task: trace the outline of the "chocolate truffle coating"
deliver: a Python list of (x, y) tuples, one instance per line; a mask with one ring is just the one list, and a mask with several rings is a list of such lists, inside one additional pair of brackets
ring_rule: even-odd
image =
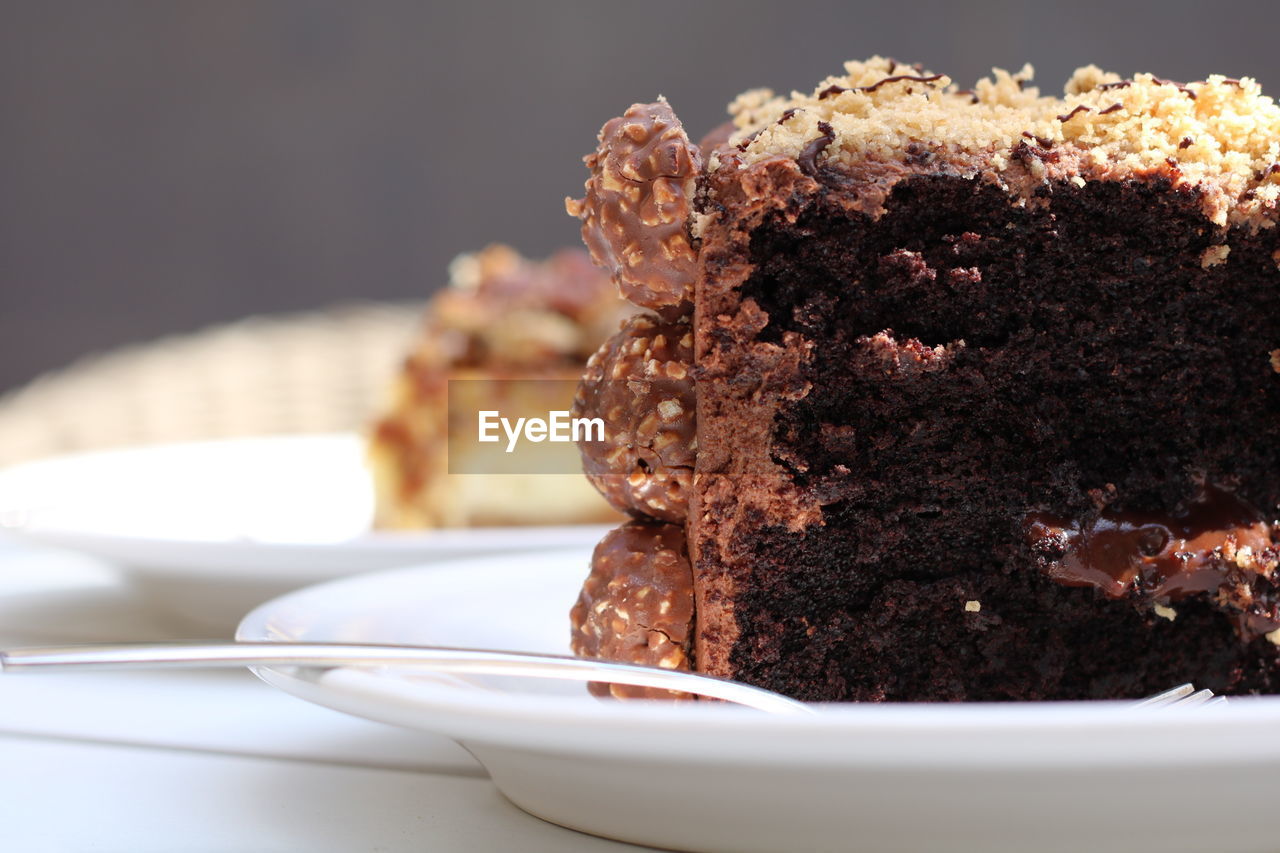
[(698, 257), (689, 230), (697, 176), (702, 172), (702, 156), (665, 100), (632, 107), (622, 116), (607, 122), (600, 132), (598, 149), (584, 159), (591, 173), (583, 200), (566, 200), (567, 211), (582, 221), (582, 236), (595, 262), (611, 274), (625, 298), (640, 306), (674, 316), (690, 313)]
[[(687, 555), (685, 535), (682, 526), (644, 521), (631, 521), (609, 532), (594, 550), (591, 572), (571, 613), (573, 653), (579, 656), (679, 670), (692, 670), (690, 658), (693, 624), (692, 572)], [(592, 694), (620, 698), (687, 698), (688, 694), (658, 689), (592, 682), (590, 687)]]
[(635, 315), (591, 357), (575, 399), (573, 417), (600, 418), (604, 423), (604, 441), (580, 441), (585, 475), (618, 510), (680, 523), (686, 518), (696, 452), (694, 383), (692, 377), (693, 348), (691, 327), (685, 322), (665, 322), (653, 316)]

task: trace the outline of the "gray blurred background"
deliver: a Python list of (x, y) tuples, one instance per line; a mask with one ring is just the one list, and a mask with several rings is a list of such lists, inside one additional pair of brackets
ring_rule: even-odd
[(151, 1), (6, 2), (0, 27), (0, 391), (90, 352), (259, 313), (286, 312), (349, 301), (418, 299), (442, 283), (445, 265), (456, 253), (501, 240), (537, 256), (578, 240), (561, 200), (582, 187), (581, 162), (601, 124), (631, 103), (666, 94), (695, 138), (721, 120), (730, 97), (746, 87), (809, 88), (845, 60), (880, 53), (947, 72), (964, 87), (996, 65), (1014, 69), (1031, 60), (1042, 90), (1057, 92), (1073, 67), (1092, 62), (1125, 75), (1145, 69), (1173, 79), (1199, 79), (1212, 72), (1254, 76), (1270, 91), (1280, 90), (1275, 4), (1123, 3), (909, 2), (514, 2), (496, 3)]

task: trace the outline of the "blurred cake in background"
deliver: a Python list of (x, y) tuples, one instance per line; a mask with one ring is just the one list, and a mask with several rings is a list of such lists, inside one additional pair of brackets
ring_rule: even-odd
[[(479, 252), (460, 256), (450, 266), (450, 285), (431, 299), (420, 331), (396, 378), (388, 404), (370, 430), (369, 457), (377, 498), (376, 525), (382, 529), (569, 523), (615, 520), (618, 516), (580, 472), (576, 448), (570, 443), (558, 447), (565, 454), (563, 466), (542, 456), (537, 473), (456, 473), (488, 470), (465, 454), (480, 450), (473, 443), (457, 442), (450, 460), (448, 440), (451, 413), (456, 435), (461, 433), (460, 422), (482, 408), (501, 411), (504, 416), (545, 415), (570, 408), (573, 390), (588, 358), (632, 310), (620, 298), (608, 275), (595, 268), (584, 251), (564, 249), (542, 262), (527, 260), (507, 246), (493, 245)], [(454, 411), (450, 412), (450, 380), (485, 380), (453, 383)], [(558, 452), (555, 447), (543, 446), (539, 452)]]

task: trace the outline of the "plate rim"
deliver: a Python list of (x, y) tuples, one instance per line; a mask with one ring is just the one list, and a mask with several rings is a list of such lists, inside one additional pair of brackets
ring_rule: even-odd
[[(751, 759), (787, 762), (787, 751), (800, 748), (816, 757), (826, 753), (835, 762), (884, 760), (874, 747), (874, 738), (908, 737), (937, 749), (960, 736), (974, 741), (943, 762), (935, 755), (927, 766), (972, 766), (993, 743), (1042, 739), (1054, 732), (1064, 741), (1051, 755), (1015, 755), (1011, 764), (1044, 766), (1046, 757), (1064, 766), (1131, 764), (1134, 749), (1189, 735), (1199, 739), (1190, 750), (1149, 753), (1150, 762), (1218, 763), (1229, 753), (1236, 760), (1280, 763), (1280, 739), (1257, 740), (1258, 728), (1271, 729), (1280, 721), (1280, 697), (1235, 698), (1227, 707), (1143, 710), (1122, 702), (1089, 701), (1028, 703), (903, 703), (823, 705), (814, 716), (770, 716), (738, 708), (698, 703), (676, 706), (655, 702), (606, 703), (587, 697), (520, 695), (519, 701), (464, 688), (406, 683), (404, 679), (347, 669), (258, 668), (254, 672), (275, 687), (344, 712), (445, 734), (462, 742), (484, 742), (512, 748), (527, 748), (536, 742), (543, 748), (598, 756), (610, 736), (625, 728), (632, 743), (637, 736), (664, 755), (714, 757), (714, 750), (698, 749), (700, 738), (708, 747), (727, 739), (765, 735), (775, 743), (764, 745)], [(429, 565), (379, 571), (314, 585), (266, 602), (245, 616), (235, 634), (241, 640), (264, 639), (258, 627), (273, 612), (313, 596), (345, 596), (343, 587), (405, 583), (457, 590), (456, 576), (482, 574), (497, 556), (456, 558)], [(584, 560), (582, 549), (555, 549), (528, 555), (532, 562)], [(371, 700), (400, 703), (381, 717), (352, 709)], [(412, 705), (422, 714), (419, 726), (405, 709)], [(843, 748), (828, 742), (833, 736), (847, 739)], [(634, 755), (634, 746), (620, 745), (620, 754)], [(848, 748), (871, 749), (859, 758)], [(983, 766), (1009, 766), (1008, 759)]]
[(232, 452), (241, 446), (317, 444), (349, 452), (358, 450), (363, 441), (359, 432), (340, 432), (271, 434), (123, 446), (82, 451), (24, 461), (0, 468), (0, 536), (39, 545), (71, 549), (116, 561), (125, 571), (152, 576), (206, 575), (211, 571), (241, 573), (238, 567), (257, 558), (267, 558), (252, 570), (275, 582), (293, 579), (314, 580), (342, 577), (364, 569), (355, 568), (362, 559), (378, 561), (372, 569), (394, 564), (424, 563), (473, 551), (506, 551), (529, 548), (553, 548), (603, 535), (610, 525), (598, 523), (518, 526), (512, 525), (421, 530), (371, 530), (337, 541), (316, 541), (188, 536), (170, 537), (85, 529), (65, 525), (41, 523), (38, 517), (28, 518), (32, 506), (19, 500), (11, 484), (36, 472), (102, 460), (127, 462), (131, 457), (190, 452)]

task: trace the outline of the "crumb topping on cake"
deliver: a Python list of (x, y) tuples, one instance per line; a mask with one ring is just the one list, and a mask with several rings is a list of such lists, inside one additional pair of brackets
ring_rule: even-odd
[[(1231, 79), (1215, 74), (1205, 81), (1182, 84), (1141, 73), (1129, 81), (1090, 65), (1074, 72), (1061, 98), (1044, 96), (1030, 83), (1034, 72), (1029, 64), (1015, 74), (998, 69), (971, 90), (959, 90), (947, 76), (877, 56), (865, 62), (846, 62), (845, 74), (827, 78), (809, 94), (795, 92), (784, 98), (762, 88), (741, 94), (728, 108), (738, 129), (729, 142), (738, 147), (742, 167), (777, 156), (838, 170), (869, 162), (904, 163), (967, 177), (996, 176), (1025, 159), (1026, 151), (1057, 154), (1026, 166), (1034, 179), (1120, 179), (1129, 175), (1164, 174), (1178, 186), (1198, 187), (1204, 194), (1206, 215), (1217, 225), (1274, 226), (1280, 194), (1280, 109), (1252, 78)], [(1055, 174), (1054, 166), (1069, 163), (1071, 174)], [(1024, 193), (1030, 188), (1020, 181), (1010, 187)]]

